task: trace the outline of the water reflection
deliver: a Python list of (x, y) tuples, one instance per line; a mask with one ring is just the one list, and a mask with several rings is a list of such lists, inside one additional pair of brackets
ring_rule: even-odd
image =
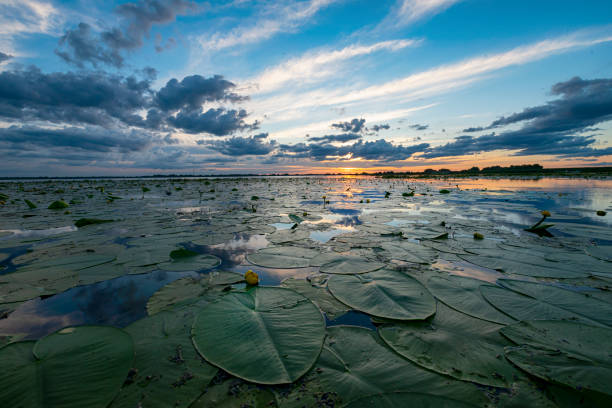
[(0, 320), (0, 334), (9, 334), (18, 333), (25, 334), (27, 338), (38, 338), (67, 326), (89, 324), (111, 325), (120, 327), (124, 327), (137, 320), (146, 316), (146, 304), (150, 296), (156, 291), (170, 282), (185, 276), (198, 276), (192, 272), (178, 272), (156, 271), (147, 274), (131, 275), (126, 275), (107, 281), (73, 288), (59, 294), (43, 299), (38, 298), (24, 303), (5, 319)]

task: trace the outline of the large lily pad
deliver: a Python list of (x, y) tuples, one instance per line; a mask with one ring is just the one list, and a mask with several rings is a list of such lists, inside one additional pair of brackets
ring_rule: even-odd
[(220, 271), (216, 272), (212, 272), (199, 278), (189, 277), (178, 279), (163, 287), (152, 295), (147, 302), (147, 311), (149, 315), (153, 315), (165, 309), (179, 305), (194, 303), (194, 301), (203, 300), (212, 301), (229, 285), (244, 281), (244, 277), (239, 274), (231, 272)]
[(491, 286), (482, 286), (480, 289), (485, 299), (498, 309), (517, 320), (563, 320), (578, 321), (589, 324), (600, 325), (600, 324), (582, 315), (559, 307), (545, 301), (520, 294), (510, 290), (499, 287)]
[(332, 260), (322, 265), (320, 268), (320, 273), (345, 274), (360, 274), (375, 271), (386, 266), (382, 263), (361, 258), (349, 256), (351, 257), (340, 257)]
[(169, 271), (196, 271), (214, 268), (221, 264), (221, 259), (211, 254), (195, 254), (197, 255), (176, 258), (169, 262), (159, 264), (158, 268)]
[(612, 326), (612, 304), (592, 297), (587, 294), (573, 291), (550, 285), (539, 284), (534, 282), (530, 282), (506, 279), (499, 279), (498, 283), (511, 290), (571, 312), (578, 314), (595, 321), (608, 326)]
[(387, 408), (393, 408), (403, 406), (410, 406), (426, 408), (460, 408), (477, 407), (468, 403), (459, 401), (444, 397), (418, 393), (406, 392), (395, 392), (393, 393), (379, 394), (358, 399), (353, 401), (345, 406), (347, 408), (364, 408), (368, 407)]
[(64, 407), (68, 408), (93, 407), (103, 408), (107, 406), (119, 390), (127, 375), (134, 357), (134, 351), (132, 339), (125, 331), (110, 327), (82, 326), (62, 330), (41, 339), (37, 342), (19, 342), (10, 344), (0, 349), (0, 358), (2, 365), (0, 372), (0, 407)]
[(461, 380), (499, 387), (509, 387), (519, 374), (512, 364), (499, 356), (504, 353), (504, 347), (510, 343), (498, 333), (503, 326), (465, 315), (439, 303), (432, 321), (387, 325), (383, 325), (379, 330), (381, 338), (393, 349), (401, 355), (423, 367)]
[(268, 287), (256, 287), (246, 291), (230, 293), (219, 300), (204, 307), (195, 320), (192, 331), (194, 344), (201, 355), (209, 362), (240, 378), (261, 384), (280, 384), (293, 382), (307, 372), (315, 362), (320, 352), (325, 334), (324, 320), (320, 311), (312, 302), (301, 295), (289, 289)]
[(325, 286), (314, 284), (305, 279), (288, 278), (281, 283), (282, 286), (296, 291), (312, 301), (321, 309), (330, 320), (333, 320), (349, 311), (349, 307), (339, 301), (333, 296), (330, 293)]
[(246, 407), (253, 408), (271, 408), (277, 406), (275, 396), (273, 392), (256, 384), (248, 383), (236, 378), (230, 378), (218, 384), (211, 385), (201, 397), (190, 406), (190, 408), (210, 408), (208, 407), (223, 408)]
[(385, 345), (374, 331), (363, 328), (347, 326), (338, 326), (327, 329), (328, 335), (321, 355), (315, 366), (304, 379), (294, 385), (291, 391), (279, 395), (279, 405), (283, 407), (326, 406), (341, 406), (363, 397), (377, 394), (401, 391), (423, 393), (431, 395), (445, 397), (459, 401), (469, 401), (481, 406), (486, 400), (483, 394), (472, 384), (455, 380), (421, 368), (400, 356)]
[(283, 246), (281, 247), (271, 247), (262, 249), (254, 253), (247, 255), (247, 260), (252, 263), (259, 266), (271, 268), (297, 268), (309, 266), (310, 259), (311, 259), (320, 253), (315, 250), (307, 248), (292, 246)]
[(217, 372), (217, 368), (203, 361), (194, 348), (190, 336), (191, 325), (194, 315), (191, 310), (183, 309), (170, 312), (161, 312), (153, 316), (147, 317), (132, 324), (125, 329), (134, 338), (135, 356), (133, 367), (138, 371), (123, 387), (110, 408), (130, 408), (141, 406), (150, 408), (179, 407), (187, 407), (196, 400)]
[(491, 306), (484, 298), (480, 291), (480, 287), (488, 283), (475, 279), (452, 275), (445, 277), (433, 277), (428, 280), (426, 285), (429, 290), (438, 300), (455, 309), (468, 315), (481, 319), (500, 324), (509, 324), (514, 322), (515, 320)]
[(390, 319), (401, 320), (420, 320), (425, 319), (435, 313), (436, 304), (435, 300), (425, 287), (413, 278), (400, 272), (385, 270), (359, 275), (336, 275), (329, 278), (328, 286), (331, 293), (343, 303), (355, 309), (374, 316)]
[(558, 321), (530, 321), (508, 326), (501, 330), (502, 334), (520, 346), (506, 348), (506, 354), (507, 358), (522, 369), (535, 376), (548, 381), (566, 385), (576, 389), (588, 389), (612, 396), (612, 391), (609, 386), (612, 382), (612, 358), (609, 345), (612, 334), (612, 329), (570, 322)]

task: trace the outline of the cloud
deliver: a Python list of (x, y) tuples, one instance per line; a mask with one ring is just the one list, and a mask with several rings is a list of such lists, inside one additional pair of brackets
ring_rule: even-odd
[(7, 54), (2, 52), (0, 52), (0, 64), (12, 58), (12, 55)]
[(37, 33), (44, 33), (49, 34), (54, 32), (59, 25), (61, 14), (50, 2), (45, 2), (33, 0), (3, 0), (0, 4), (0, 35), (8, 36)]
[(224, 79), (223, 76), (217, 75), (207, 78), (197, 75), (184, 77), (180, 82), (176, 79), (169, 80), (164, 87), (159, 90), (156, 95), (156, 103), (159, 108), (165, 111), (169, 111), (181, 109), (196, 109), (206, 102), (217, 101), (224, 101), (237, 102), (247, 99), (247, 98), (228, 91), (235, 89), (235, 84)]
[(181, 110), (175, 117), (170, 116), (167, 120), (171, 125), (188, 133), (198, 134), (199, 133), (207, 133), (218, 136), (223, 136), (231, 134), (239, 130), (254, 130), (259, 127), (259, 123), (247, 124), (244, 120), (248, 115), (246, 111), (242, 109), (238, 110), (228, 110), (221, 108), (211, 108), (204, 113), (202, 109), (194, 110)]
[(266, 155), (272, 152), (277, 146), (276, 142), (274, 140), (267, 142), (264, 141), (265, 137), (261, 134), (250, 137), (236, 137), (236, 136), (223, 140), (200, 140), (196, 143), (200, 145), (204, 145), (211, 149), (228, 156), (262, 155)]
[(584, 133), (594, 131), (593, 127), (597, 124), (612, 120), (612, 79), (598, 79), (586, 80), (575, 76), (570, 80), (553, 85), (550, 93), (560, 97), (539, 106), (526, 108), (522, 111), (496, 120), (486, 127), (469, 128), (470, 131), (498, 128), (515, 124), (523, 124), (519, 129), (505, 131), (498, 135), (494, 133), (477, 137), (466, 135), (459, 136), (452, 142), (431, 149), (422, 156), (426, 157), (456, 156), (498, 150), (518, 150), (514, 155), (552, 155), (564, 157), (592, 157), (612, 154), (612, 148), (593, 148), (597, 141), (593, 135), (583, 135)]
[(413, 129), (418, 131), (427, 130), (429, 127), (429, 125), (413, 124), (415, 125), (410, 125), (409, 127)]
[(387, 24), (391, 24), (395, 27), (405, 26), (427, 17), (441, 13), (456, 3), (457, 3), (461, 0), (399, 0), (394, 7), (392, 12), (386, 20)]
[(277, 90), (289, 84), (293, 85), (320, 81), (328, 77), (333, 76), (345, 71), (343, 62), (357, 57), (374, 53), (379, 51), (386, 50), (394, 52), (419, 43), (419, 41), (402, 39), (378, 42), (370, 45), (351, 45), (341, 49), (329, 51), (328, 50), (305, 54), (299, 57), (290, 59), (276, 66), (267, 69), (255, 78), (245, 81), (257, 84), (255, 93), (264, 93)]
[(365, 130), (365, 119), (359, 119), (355, 118), (348, 122), (332, 123), (331, 126), (332, 128), (336, 128), (346, 132), (358, 133)]
[[(211, 102), (238, 102), (246, 98), (231, 92), (235, 85), (219, 75), (207, 78), (197, 75), (187, 77), (180, 81), (172, 79), (158, 91), (151, 88), (152, 72), (145, 70), (148, 77), (143, 79), (133, 76), (126, 77), (99, 72), (87, 72), (45, 73), (34, 67), (24, 70), (0, 71), (0, 118), (19, 122), (42, 121), (53, 123), (77, 125), (96, 125), (108, 128), (125, 127), (135, 127), (152, 130), (169, 131), (181, 129), (189, 133), (199, 133), (204, 132), (219, 136), (225, 136), (240, 130), (258, 128), (258, 122), (246, 123), (247, 113), (244, 109), (228, 109), (220, 107), (203, 110), (201, 105)], [(147, 111), (146, 118), (142, 116), (142, 111)]]
[(382, 124), (378, 125), (374, 125), (370, 127), (374, 132), (378, 132), (381, 130), (386, 130), (390, 129), (390, 125), (388, 124)]
[(281, 32), (290, 32), (298, 28), (304, 24), (320, 10), (339, 0), (311, 0), (306, 2), (293, 2), (280, 8), (273, 6), (266, 11), (269, 16), (260, 16), (254, 24), (249, 26), (241, 25), (228, 33), (219, 33), (211, 35), (207, 34), (199, 37), (198, 41), (204, 53), (207, 53), (212, 50), (217, 51), (248, 44), (257, 43), (268, 39)]
[[(123, 25), (99, 32), (94, 32), (89, 24), (81, 22), (76, 28), (67, 31), (60, 39), (56, 54), (65, 61), (83, 67), (85, 63), (90, 63), (95, 67), (101, 64), (118, 67), (122, 67), (124, 63), (122, 51), (140, 48), (143, 44), (143, 39), (148, 36), (153, 25), (167, 23), (175, 20), (176, 16), (197, 10), (196, 4), (186, 0), (141, 0), (136, 2), (120, 4), (114, 11), (122, 20)], [(159, 51), (164, 49), (158, 45)]]
[(258, 100), (253, 105), (253, 111), (265, 110), (268, 115), (283, 116), (283, 112), (292, 111), (304, 111), (308, 108), (319, 108), (327, 106), (344, 106), (348, 104), (373, 103), (380, 101), (390, 102), (396, 100), (404, 102), (446, 92), (489, 77), (491, 73), (511, 66), (520, 65), (543, 59), (549, 56), (579, 48), (592, 46), (612, 41), (612, 36), (607, 35), (587, 38), (585, 32), (579, 32), (572, 35), (543, 41), (515, 48), (505, 52), (475, 57), (454, 63), (443, 65), (383, 83), (360, 88), (327, 88), (305, 92), (295, 92), (290, 89), (285, 93)]
[(0, 128), (0, 144), (6, 149), (29, 150), (43, 148), (49, 148), (53, 149), (66, 148), (66, 152), (76, 153), (75, 150), (97, 153), (116, 151), (126, 153), (140, 151), (150, 146), (152, 142), (157, 141), (149, 132), (135, 131), (121, 132), (115, 129), (107, 129), (95, 126), (81, 128), (75, 127), (51, 128), (44, 128), (33, 126), (11, 126), (7, 128)]
[(24, 121), (33, 120), (42, 120), (57, 123), (82, 123), (109, 126), (119, 121), (128, 124), (138, 125), (141, 121), (136, 112), (146, 106), (148, 94), (151, 92), (149, 79), (141, 80), (135, 77), (121, 77), (100, 72), (62, 73), (44, 73), (34, 67), (24, 70), (0, 71), (0, 117)]
[(289, 158), (308, 158), (315, 161), (342, 161), (359, 159), (368, 160), (386, 161), (384, 162), (406, 160), (416, 153), (425, 151), (430, 145), (427, 143), (409, 146), (397, 145), (383, 139), (379, 139), (375, 141), (359, 141), (351, 145), (345, 146), (335, 146), (328, 143), (312, 143), (310, 144), (300, 143), (292, 145), (280, 145), (280, 149), (282, 157)]
[(311, 142), (338, 142), (342, 143), (360, 139), (362, 138), (362, 135), (354, 133), (343, 133), (345, 134), (330, 135), (326, 135), (318, 137), (310, 137), (308, 140)]

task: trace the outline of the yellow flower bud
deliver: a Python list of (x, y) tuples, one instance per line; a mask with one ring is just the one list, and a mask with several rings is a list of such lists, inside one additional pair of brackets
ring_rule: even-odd
[(245, 274), (244, 276), (246, 281), (248, 285), (257, 285), (259, 280), (258, 277), (257, 273), (253, 272), (252, 270), (248, 270)]
[(541, 211), (541, 215), (545, 217), (550, 217), (551, 215), (551, 213), (547, 210), (543, 210), (545, 211)]

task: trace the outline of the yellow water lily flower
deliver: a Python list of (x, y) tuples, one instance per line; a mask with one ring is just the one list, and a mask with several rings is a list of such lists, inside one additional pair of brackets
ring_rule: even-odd
[(541, 210), (541, 215), (545, 217), (550, 217), (551, 215), (551, 213), (547, 210), (543, 210), (542, 212)]
[(246, 281), (248, 285), (252, 285), (253, 286), (258, 284), (259, 279), (257, 273), (256, 273), (249, 269), (245, 274), (244, 276)]

